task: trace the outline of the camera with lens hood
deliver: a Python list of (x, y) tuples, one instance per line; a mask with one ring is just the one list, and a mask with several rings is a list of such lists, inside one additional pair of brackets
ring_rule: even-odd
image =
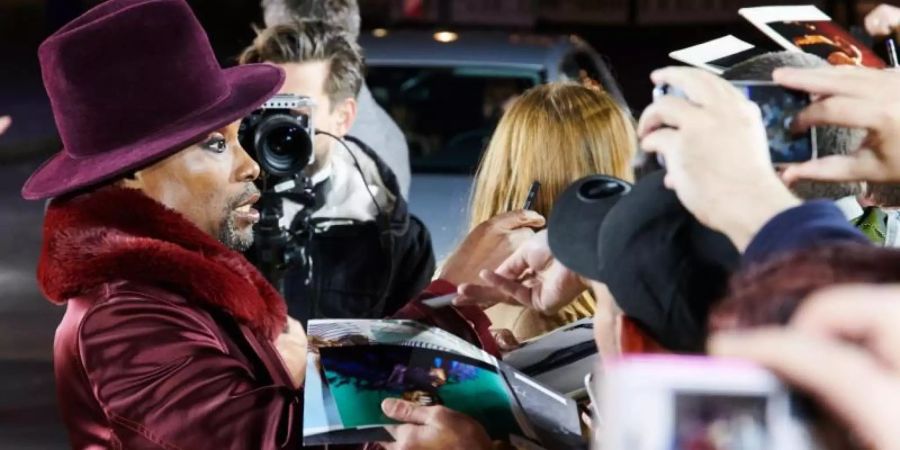
[(242, 146), (259, 164), (264, 174), (264, 184), (270, 189), (283, 181), (292, 180), (308, 166), (314, 163), (315, 157), (313, 146), (314, 128), (309, 114), (300, 111), (309, 111), (314, 104), (309, 97), (290, 94), (280, 94), (273, 97), (263, 105), (242, 120), (239, 128), (238, 137)]

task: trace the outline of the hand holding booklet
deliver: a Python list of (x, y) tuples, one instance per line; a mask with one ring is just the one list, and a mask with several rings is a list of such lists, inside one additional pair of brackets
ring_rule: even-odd
[(514, 442), (519, 448), (576, 448), (584, 446), (575, 401), (542, 385), (476, 347), (450, 333), (412, 321), (388, 320), (322, 319), (309, 321), (308, 328), (310, 346), (306, 377), (303, 426), (304, 445), (345, 444), (393, 440), (383, 427), (397, 424), (382, 413), (381, 404), (385, 398), (400, 398), (426, 406), (441, 405), (465, 414), (479, 422), (493, 439)]

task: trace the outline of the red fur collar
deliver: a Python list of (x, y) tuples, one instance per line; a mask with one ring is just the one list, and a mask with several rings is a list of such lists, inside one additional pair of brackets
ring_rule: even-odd
[(56, 200), (50, 205), (45, 218), (42, 250), (38, 268), (38, 282), (45, 296), (55, 303), (63, 303), (69, 298), (83, 294), (104, 283), (125, 280), (162, 287), (183, 295), (190, 301), (221, 308), (257, 331), (274, 338), (284, 326), (286, 315), (285, 303), (278, 293), (242, 255), (229, 249), (196, 227), (179, 214), (133, 189), (105, 188), (91, 193), (64, 200)]

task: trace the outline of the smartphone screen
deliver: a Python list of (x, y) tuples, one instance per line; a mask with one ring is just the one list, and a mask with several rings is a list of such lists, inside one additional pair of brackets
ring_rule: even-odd
[(672, 431), (674, 444), (673, 448), (682, 449), (723, 449), (761, 450), (771, 448), (772, 443), (767, 420), (768, 397), (764, 395), (743, 395), (713, 394), (706, 392), (675, 391), (674, 396), (674, 425)]
[(815, 129), (813, 128), (804, 133), (796, 134), (791, 131), (791, 126), (796, 115), (810, 104), (809, 95), (803, 92), (786, 89), (773, 83), (765, 82), (743, 82), (737, 81), (732, 83), (749, 99), (759, 106), (765, 126), (773, 164), (787, 164), (807, 161), (816, 157)]

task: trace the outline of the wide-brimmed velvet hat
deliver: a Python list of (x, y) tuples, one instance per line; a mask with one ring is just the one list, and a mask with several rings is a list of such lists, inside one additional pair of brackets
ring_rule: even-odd
[(240, 119), (259, 107), (279, 90), (284, 80), (283, 70), (270, 65), (246, 65), (223, 70), (218, 64), (205, 33), (185, 0), (110, 0), (90, 10), (54, 33), (38, 49), (44, 84), (50, 99), (63, 150), (42, 165), (25, 183), (21, 193), (25, 199), (38, 199), (57, 196), (95, 185), (148, 165), (202, 140), (208, 133)]

